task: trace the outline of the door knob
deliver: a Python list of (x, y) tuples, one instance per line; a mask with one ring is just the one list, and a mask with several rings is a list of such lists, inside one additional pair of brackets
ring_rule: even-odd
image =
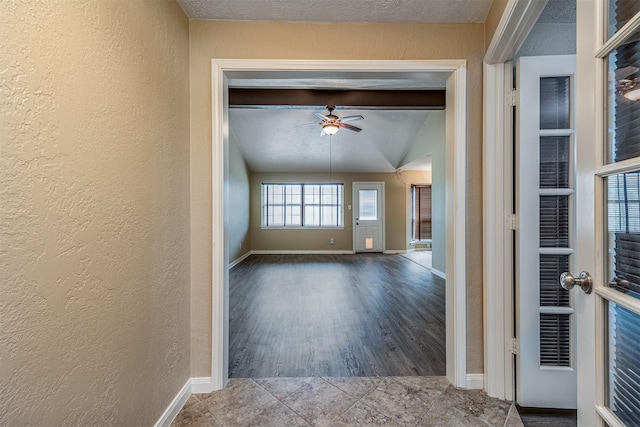
[(566, 290), (571, 290), (576, 285), (580, 287), (585, 293), (590, 294), (592, 290), (593, 284), (591, 275), (588, 272), (584, 271), (580, 273), (578, 278), (573, 277), (572, 275), (567, 272), (562, 273), (560, 276), (560, 285)]

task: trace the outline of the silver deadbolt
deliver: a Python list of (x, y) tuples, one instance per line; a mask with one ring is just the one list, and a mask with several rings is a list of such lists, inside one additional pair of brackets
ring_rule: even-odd
[(593, 284), (591, 275), (588, 272), (584, 271), (580, 273), (578, 278), (573, 277), (572, 275), (567, 272), (562, 273), (560, 276), (560, 285), (566, 290), (571, 290), (576, 285), (580, 287), (585, 293), (589, 294), (592, 292)]

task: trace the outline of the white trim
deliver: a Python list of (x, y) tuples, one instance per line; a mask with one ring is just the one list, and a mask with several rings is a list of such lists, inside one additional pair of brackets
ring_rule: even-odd
[(640, 22), (640, 15), (636, 15), (629, 20), (626, 24), (615, 33), (616, 34), (604, 43), (601, 48), (596, 51), (595, 56), (597, 58), (603, 58), (610, 54), (616, 48), (623, 44), (635, 34), (637, 33)]
[(241, 77), (249, 72), (273, 75), (283, 71), (304, 72), (320, 71), (353, 72), (386, 72), (390, 73), (439, 71), (449, 73), (446, 85), (447, 102), (446, 147), (446, 192), (447, 196), (446, 207), (447, 216), (446, 235), (446, 273), (449, 278), (446, 283), (446, 341), (447, 377), (455, 387), (465, 387), (466, 382), (466, 207), (467, 83), (467, 60), (263, 60), (241, 59), (212, 59), (212, 236), (212, 341), (211, 368), (213, 389), (221, 389), (227, 381), (228, 371), (228, 266), (227, 210), (228, 184), (225, 171), (227, 167), (226, 148), (228, 143), (227, 90), (227, 77)]
[(599, 416), (606, 422), (607, 427), (629, 427), (620, 421), (618, 417), (614, 415), (610, 409), (605, 406), (600, 405), (596, 405), (596, 411)]
[(509, 0), (490, 43), (484, 58), (484, 62), (488, 64), (497, 64), (512, 60), (526, 39), (549, 0)]
[(446, 274), (449, 278), (446, 283), (446, 351), (447, 357), (446, 370), (449, 381), (456, 387), (466, 387), (466, 334), (467, 330), (466, 319), (466, 218), (466, 141), (467, 95), (466, 88), (467, 78), (466, 61), (460, 61), (455, 72), (451, 73), (446, 82), (446, 154), (445, 158), (446, 170), (445, 190), (446, 194), (445, 210), (447, 217), (445, 226), (446, 248)]
[(629, 159), (619, 162), (607, 164), (601, 166), (596, 168), (595, 174), (599, 176), (603, 177), (615, 174), (633, 171), (637, 170), (640, 166), (640, 158), (635, 158)]
[(211, 377), (195, 377), (191, 379), (191, 393), (209, 393), (214, 391), (213, 383)]
[(511, 83), (512, 69), (510, 63), (535, 24), (547, 1), (527, 0), (509, 0), (484, 57), (484, 136), (483, 140), (484, 154), (483, 176), (484, 216), (483, 242), (484, 248), (484, 297), (485, 365), (486, 391), (491, 396), (511, 400), (515, 398), (514, 358), (507, 350), (507, 342), (516, 334), (512, 327), (514, 315), (512, 280), (513, 276), (511, 261), (513, 252), (511, 234), (504, 231), (505, 215), (511, 211), (512, 178), (511, 143), (512, 127), (509, 119), (507, 96), (512, 87)]
[[(408, 250), (384, 250), (383, 254), (405, 254), (409, 252)], [(413, 251), (415, 251), (414, 249)]]
[(636, 298), (615, 290), (607, 286), (595, 286), (595, 293), (602, 298), (608, 301), (610, 301), (628, 310), (632, 311), (635, 315), (640, 315), (640, 301)]
[(431, 273), (446, 280), (446, 275), (445, 273), (441, 271), (436, 269), (430, 268)]
[(154, 427), (168, 427), (172, 422), (180, 411), (190, 396), (192, 392), (191, 384), (192, 380), (188, 379), (184, 385), (174, 398), (166, 409), (155, 424)]
[(508, 115), (506, 109), (505, 99), (511, 83), (511, 63), (491, 65), (484, 63), (484, 122), (483, 209), (484, 225), (483, 229), (484, 333), (484, 373), (486, 377), (486, 391), (489, 396), (510, 400), (514, 399), (513, 380), (513, 357), (507, 350), (507, 341), (515, 335), (513, 329), (512, 280), (511, 254), (512, 250), (512, 231), (505, 227), (506, 218), (511, 211), (511, 194), (513, 185), (511, 175), (511, 121), (506, 119)]
[(293, 255), (298, 254), (302, 255), (309, 254), (325, 254), (342, 255), (346, 255), (353, 254), (353, 251), (349, 250), (252, 250), (250, 254), (263, 255), (270, 255), (291, 254)]
[(249, 251), (247, 252), (229, 264), (228, 268), (231, 269), (246, 259), (251, 255), (252, 255), (253, 251)]
[(466, 388), (469, 389), (484, 389), (484, 374), (467, 374), (466, 377)]
[(228, 339), (228, 291), (228, 267), (228, 247), (225, 243), (228, 225), (226, 208), (228, 196), (225, 190), (228, 185), (225, 169), (228, 168), (225, 147), (228, 143), (227, 113), (228, 109), (228, 84), (224, 68), (215, 61), (212, 61), (212, 186), (212, 307), (211, 315), (212, 333), (211, 375), (214, 389), (223, 389), (228, 379), (228, 355), (226, 343)]

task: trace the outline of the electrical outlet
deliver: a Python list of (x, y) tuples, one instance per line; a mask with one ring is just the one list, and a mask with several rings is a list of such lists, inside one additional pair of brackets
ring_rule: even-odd
[(334, 242), (334, 238), (330, 238), (330, 244), (333, 245), (334, 245), (335, 241)]

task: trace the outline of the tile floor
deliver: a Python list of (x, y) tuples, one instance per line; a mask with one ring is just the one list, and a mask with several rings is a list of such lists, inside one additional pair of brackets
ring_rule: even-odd
[(224, 390), (206, 394), (195, 394), (190, 397), (172, 424), (173, 427), (218, 426), (275, 426), (279, 427), (302, 426), (409, 426), (415, 427), (432, 426), (484, 426), (515, 427), (522, 426), (519, 415), (511, 402), (490, 398), (482, 391), (456, 389), (443, 377), (350, 377), (346, 378), (285, 378), (231, 379)]
[(409, 259), (414, 262), (428, 269), (432, 269), (432, 251), (414, 251), (410, 252), (400, 255)]

